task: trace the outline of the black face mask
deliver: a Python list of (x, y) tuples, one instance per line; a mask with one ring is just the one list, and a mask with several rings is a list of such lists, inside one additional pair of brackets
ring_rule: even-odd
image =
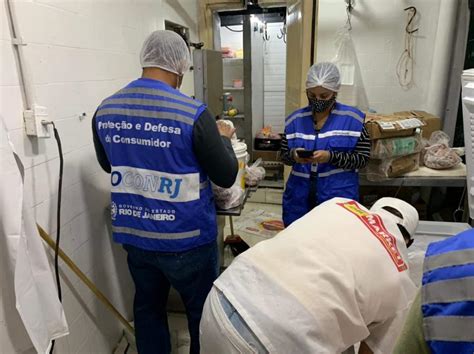
[(334, 95), (333, 97), (327, 100), (322, 100), (314, 98), (310, 98), (308, 97), (309, 104), (311, 107), (313, 112), (320, 113), (325, 111), (335, 103), (336, 98)]

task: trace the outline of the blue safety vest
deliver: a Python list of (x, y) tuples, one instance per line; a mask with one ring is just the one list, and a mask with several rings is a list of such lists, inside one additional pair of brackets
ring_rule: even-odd
[[(302, 148), (309, 150), (350, 151), (354, 149), (361, 134), (365, 117), (364, 113), (353, 107), (336, 103), (321, 131), (316, 134), (311, 107), (307, 106), (292, 113), (285, 121), (285, 132), (289, 149)], [(311, 178), (312, 173), (317, 180), (316, 185), (317, 194), (315, 198), (318, 204), (335, 197), (342, 197), (358, 201), (359, 189), (358, 171), (340, 169), (328, 163), (315, 165), (307, 164), (294, 164), (287, 183), (283, 198), (283, 220), (286, 227), (294, 221), (306, 214), (310, 209), (309, 200)]]
[(427, 250), (424, 265), (424, 272), (422, 282), (422, 305), (424, 337), (433, 353), (443, 353), (470, 354), (474, 353), (474, 230), (472, 229), (442, 241), (430, 244)]
[(176, 252), (185, 251), (215, 241), (217, 234), (216, 212), (211, 187), (207, 176), (200, 167), (193, 148), (193, 128), (197, 119), (206, 108), (204, 104), (188, 97), (164, 83), (156, 80), (142, 78), (135, 81), (102, 102), (96, 113), (96, 129), (112, 168), (111, 177), (111, 197), (112, 227), (114, 240), (119, 243), (132, 245), (143, 249), (166, 252)]

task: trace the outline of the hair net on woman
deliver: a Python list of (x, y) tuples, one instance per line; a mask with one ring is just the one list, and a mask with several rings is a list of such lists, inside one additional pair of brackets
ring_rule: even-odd
[(160, 30), (152, 32), (145, 41), (142, 48), (140, 56), (140, 60), (142, 68), (149, 68), (153, 67), (162, 69), (176, 74), (182, 76), (189, 68), (191, 64), (189, 50), (183, 38), (173, 31)]
[(332, 63), (328, 62), (323, 62), (312, 65), (308, 71), (306, 83), (306, 89), (312, 88), (320, 86), (332, 91), (337, 92), (339, 91), (341, 84), (341, 79), (339, 71), (336, 65)]

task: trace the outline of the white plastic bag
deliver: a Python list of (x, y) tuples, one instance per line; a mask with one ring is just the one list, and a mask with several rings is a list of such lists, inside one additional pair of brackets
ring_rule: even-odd
[(218, 208), (225, 210), (233, 208), (239, 206), (241, 202), (244, 192), (241, 187), (235, 185), (230, 188), (222, 188), (212, 183), (212, 187), (216, 204)]
[(444, 144), (435, 144), (426, 149), (426, 152), (424, 156), (424, 162), (425, 166), (430, 168), (439, 170), (452, 168), (456, 166), (461, 162), (461, 158), (448, 146)]
[(256, 186), (259, 182), (265, 178), (265, 176), (266, 172), (264, 168), (259, 166), (263, 160), (259, 157), (251, 166), (247, 166), (246, 169), (245, 181), (247, 186)]
[(352, 39), (351, 34), (348, 28), (344, 28), (337, 32), (335, 43), (338, 51), (332, 62), (337, 65), (341, 75), (342, 82), (340, 90), (338, 94), (338, 101), (350, 105), (358, 107), (361, 111), (367, 111), (369, 108), (368, 98), (364, 87), (360, 68)]
[(452, 168), (456, 166), (461, 162), (461, 158), (459, 156), (454, 150), (449, 147), (449, 136), (441, 131), (436, 131), (432, 133), (429, 142), (429, 146), (424, 149), (423, 161), (425, 166), (436, 170), (447, 169)]
[[(232, 128), (234, 128), (234, 125), (232, 121), (228, 120), (221, 119), (217, 121), (218, 126), (220, 124), (224, 124), (230, 126)], [(234, 133), (231, 139), (232, 145), (236, 144), (238, 141), (236, 133)]]
[(449, 141), (450, 139), (448, 135), (442, 131), (434, 131), (431, 135), (429, 141), (429, 145), (443, 144), (447, 146), (449, 146)]

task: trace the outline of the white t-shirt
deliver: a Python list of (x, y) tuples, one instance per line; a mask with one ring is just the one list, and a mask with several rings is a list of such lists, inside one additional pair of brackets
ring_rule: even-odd
[(335, 198), (319, 206), (272, 239), (260, 243), (236, 258), (229, 268), (214, 283), (225, 295), (265, 346), (272, 353), (340, 353), (356, 343), (364, 340), (375, 353), (391, 353), (416, 289), (408, 274), (407, 251), (403, 238), (394, 222), (369, 213), (367, 209), (352, 200)]

